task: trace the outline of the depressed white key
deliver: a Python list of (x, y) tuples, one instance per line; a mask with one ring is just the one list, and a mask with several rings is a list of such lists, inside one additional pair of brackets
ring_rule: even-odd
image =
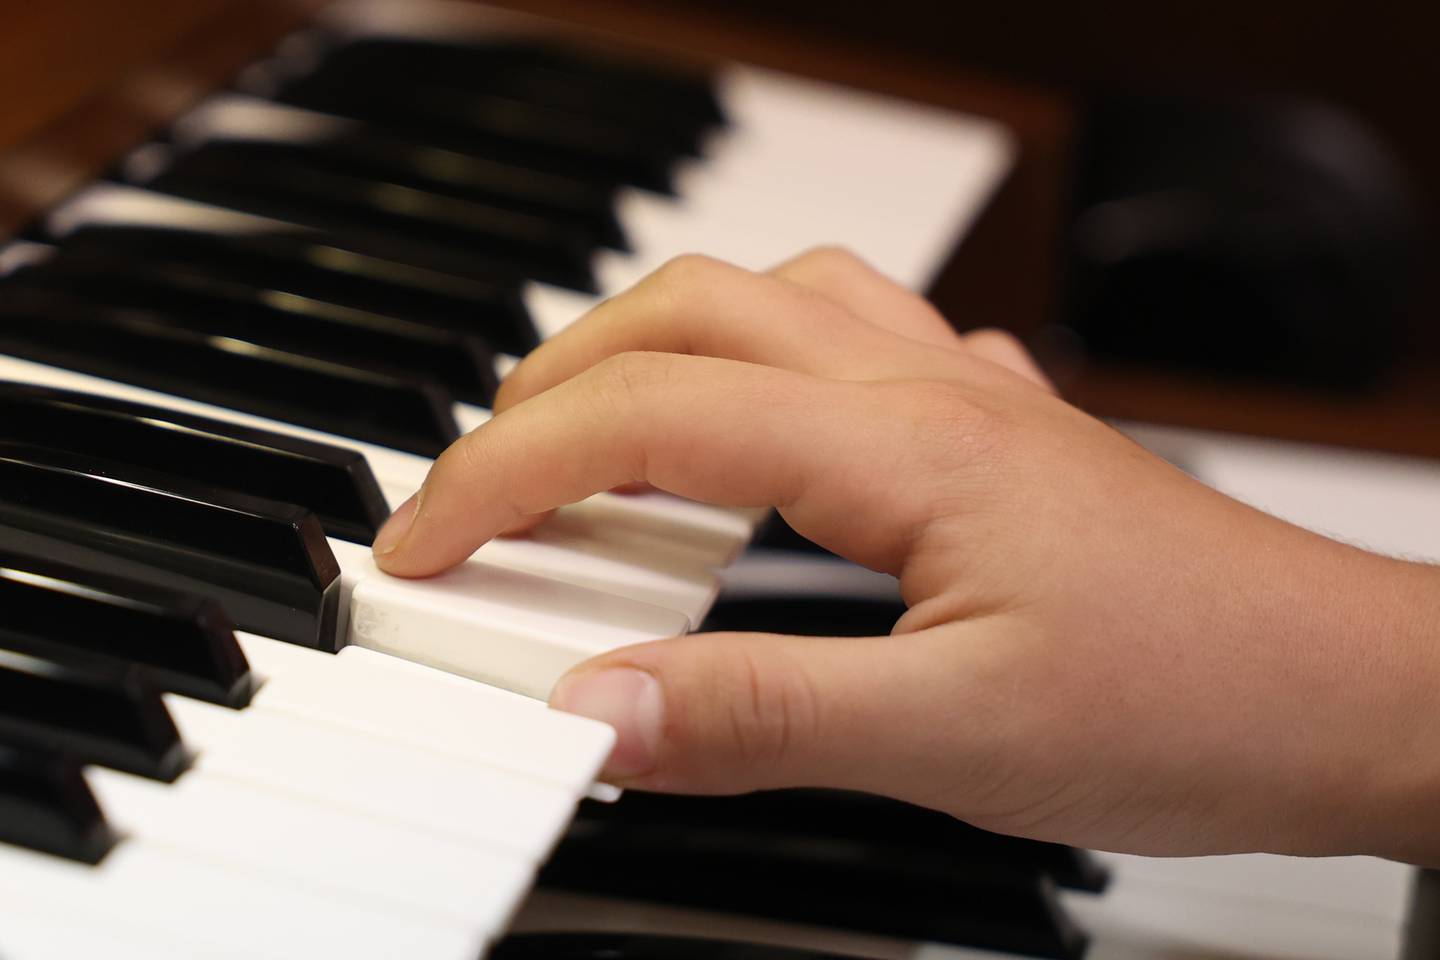
[(193, 941), (202, 949), (237, 950), (255, 960), (313, 960), (317, 957), (345, 957), (349, 960), (396, 960), (415, 956), (443, 960), (474, 960), (485, 946), (485, 936), (471, 928), (436, 919), (433, 915), (370, 898), (350, 896), (334, 885), (301, 881), (279, 883), (270, 872), (240, 869), (136, 840), (123, 842), (99, 866), (90, 867), (23, 850), (0, 847), (0, 899), (48, 915), (75, 902), (85, 902), (95, 915), (124, 928), (168, 930), (182, 941)]
[(139, 842), (173, 848), (239, 868), (328, 885), (380, 902), (390, 902), (488, 933), (500, 929), (530, 884), (534, 864), (460, 840), (346, 810), (342, 807), (193, 770), (170, 785), (100, 768), (91, 768), (85, 774), (109, 820)]
[(346, 579), (354, 585), (350, 592), (348, 642), (411, 660), (544, 700), (560, 676), (573, 666), (597, 654), (629, 645), (686, 633), (690, 622), (681, 613), (475, 561), (425, 580), (402, 580), (380, 573), (366, 548), (332, 541)]
[(347, 647), (338, 654), (328, 654), (240, 632), (237, 636), (253, 668), (266, 678), (251, 707), (334, 724), (375, 737), (409, 744), (476, 761), (564, 787), (578, 797), (593, 782), (613, 746), (615, 733), (608, 725), (550, 710), (536, 700), (361, 648)]
[(456, 836), (534, 864), (547, 854), (573, 816), (575, 800), (572, 790), (475, 762), (346, 729), (257, 709), (238, 711), (168, 695), (166, 704), (187, 746), (197, 751), (196, 769), (317, 799), (327, 806)]
[[(720, 577), (689, 549), (668, 548), (662, 538), (651, 536), (638, 543), (623, 524), (593, 523), (570, 508), (563, 508), (544, 523), (521, 538), (495, 538), (478, 548), (473, 560), (533, 574), (672, 610), (685, 615), (692, 627), (699, 624), (708, 613), (719, 591)], [(384, 490), (392, 505), (405, 498), (392, 489)]]

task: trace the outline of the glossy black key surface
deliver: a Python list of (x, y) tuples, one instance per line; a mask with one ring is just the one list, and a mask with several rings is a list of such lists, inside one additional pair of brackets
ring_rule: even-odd
[(511, 934), (494, 946), (487, 955), (492, 960), (840, 960), (832, 955), (810, 951), (730, 940), (631, 933), (533, 933)]
[(393, 75), (381, 76), (322, 66), (318, 72), (283, 83), (273, 98), (281, 102), (361, 120), (435, 146), (491, 157), (497, 161), (572, 178), (607, 184), (627, 183), (667, 193), (672, 191), (671, 167), (679, 151), (662, 139), (614, 123), (565, 110), (423, 81), (406, 81)]
[(318, 233), (310, 236), (278, 233), (228, 234), (191, 229), (116, 225), (83, 226), (62, 238), (67, 254), (130, 255), (156, 265), (182, 265), (218, 279), (236, 280), (260, 288), (476, 334), (496, 350), (522, 356), (539, 344), (539, 336), (519, 295), (519, 284), (511, 280), (483, 280), (446, 274), (382, 259), (334, 244)]
[(705, 129), (722, 121), (718, 101), (706, 78), (639, 66), (531, 42), (502, 41), (493, 43), (457, 44), (397, 38), (356, 40), (329, 53), (319, 72), (353, 76), (390, 76), (401, 84), (424, 84), (543, 107), (600, 120), (615, 125), (679, 153), (698, 154)]
[(831, 926), (911, 939), (930, 940), (1057, 958), (1077, 958), (1086, 940), (1061, 908), (1050, 876), (1028, 858), (968, 857), (959, 847), (974, 850), (981, 846), (939, 834), (918, 842), (886, 835), (883, 816), (879, 832), (848, 813), (872, 814), (874, 809), (840, 807), (829, 814), (803, 796), (783, 797), (778, 809), (772, 797), (681, 798), (628, 795), (612, 811), (587, 803), (539, 878), (544, 885), (605, 895)]
[(83, 670), (59, 663), (0, 651), (0, 743), (25, 749), (59, 751), (80, 760), (167, 782), (175, 780), (189, 764), (190, 758), (156, 688), (147, 683), (138, 669), (118, 671)]
[(222, 141), (175, 153), (167, 167), (142, 183), (148, 189), (325, 230), (404, 253), (406, 260), (439, 269), (471, 271), (477, 267), (490, 274), (539, 279), (587, 292), (596, 289), (590, 261), (599, 241), (580, 227), (524, 213), (457, 199), (400, 184), (320, 169), (295, 152), (271, 144)]
[(460, 435), (451, 398), (438, 384), (404, 379), (293, 354), (238, 339), (208, 336), (168, 325), (161, 315), (96, 306), (64, 297), (36, 296), (32, 290), (13, 289), (0, 296), (0, 353), (255, 414), (430, 457), (437, 456)]
[(83, 667), (139, 667), (149, 681), (162, 690), (235, 708), (249, 704), (256, 682), (226, 614), (215, 600), (59, 564), (51, 560), (0, 550), (0, 649)]
[(151, 467), (194, 481), (304, 507), (316, 514), (328, 535), (369, 546), (390, 513), (386, 500), (364, 456), (353, 450), (155, 406), (65, 390), (0, 380), (0, 441), (37, 445), (58, 444), (75, 453)]
[(584, 801), (578, 817), (603, 829), (673, 829), (683, 832), (730, 831), (758, 849), (786, 838), (872, 846), (905, 852), (907, 856), (950, 863), (958, 871), (1042, 871), (1062, 886), (1097, 893), (1104, 890), (1109, 875), (1086, 851), (1061, 844), (1001, 835), (978, 828), (940, 812), (886, 798), (848, 791), (808, 789), (763, 791), (735, 797), (684, 797), (634, 792), (613, 805)]
[(205, 334), (238, 338), (295, 353), (381, 372), (436, 379), (461, 399), (481, 405), (491, 405), (497, 385), (493, 354), (479, 339), (453, 331), (296, 295), (251, 287), (245, 283), (212, 277), (179, 265), (156, 265), (125, 257), (62, 253), (14, 271), (4, 280), (7, 286), (58, 290), (104, 305), (162, 312), (168, 323)]
[(0, 443), (0, 542), (13, 551), (53, 558), (57, 563), (212, 597), (219, 600), (242, 629), (320, 649), (336, 650), (340, 642), (336, 628), (340, 590), (339, 568), (315, 516), (300, 507), (236, 493), (116, 461), (101, 460), (41, 447)]
[[(298, 143), (267, 142), (267, 154), (303, 162), (310, 168), (335, 174), (386, 181), (456, 199), (515, 211), (567, 227), (598, 243), (623, 250), (629, 247), (617, 214), (615, 188), (501, 163), (483, 156), (442, 149), (379, 131), (356, 121), (342, 130)], [(232, 136), (223, 142), (245, 143)]]
[(55, 750), (0, 746), (0, 844), (12, 844), (87, 864), (98, 864), (117, 841), (82, 774), (80, 761)]

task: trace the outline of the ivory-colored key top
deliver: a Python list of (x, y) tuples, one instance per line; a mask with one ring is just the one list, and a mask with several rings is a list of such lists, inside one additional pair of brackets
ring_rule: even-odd
[(276, 879), (323, 884), (367, 900), (389, 904), (487, 935), (502, 928), (530, 884), (534, 864), (450, 836), (418, 829), (269, 787), (261, 787), (196, 769), (169, 785), (100, 768), (90, 768), (85, 776), (113, 822), (138, 842), (174, 850), (241, 869), (269, 874)]
[(543, 782), (527, 775), (361, 733), (347, 728), (258, 709), (239, 712), (179, 697), (166, 696), (167, 706), (187, 745), (198, 752), (194, 769), (295, 792), (330, 806), (455, 836), (532, 863), (545, 856), (564, 830), (575, 809), (573, 788)]
[(536, 700), (358, 647), (345, 648), (338, 654), (328, 654), (240, 632), (237, 637), (253, 668), (265, 679), (251, 707), (338, 725), (377, 738), (473, 760), (563, 787), (579, 798), (593, 782), (613, 746), (615, 734), (610, 726), (550, 710)]
[(475, 561), (426, 580), (403, 580), (380, 573), (367, 549), (332, 541), (346, 579), (350, 584), (348, 642), (411, 660), (544, 700), (560, 676), (573, 666), (597, 654), (627, 645), (684, 634), (690, 626), (685, 614)]
[(63, 915), (67, 904), (84, 901), (97, 915), (124, 929), (156, 929), (198, 945), (197, 956), (206, 956), (211, 947), (265, 960), (313, 960), (317, 957), (343, 956), (350, 960), (393, 960), (398, 957), (424, 957), (436, 960), (475, 960), (487, 940), (484, 932), (370, 898), (348, 896), (333, 885), (303, 881), (279, 883), (271, 873), (229, 867), (219, 861), (129, 839), (94, 868), (15, 848), (0, 847), (0, 899), (13, 905), (25, 904), (34, 915)]

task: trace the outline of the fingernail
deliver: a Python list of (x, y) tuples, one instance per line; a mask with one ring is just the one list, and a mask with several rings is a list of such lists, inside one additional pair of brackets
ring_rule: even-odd
[(654, 768), (664, 720), (664, 698), (660, 683), (652, 674), (632, 668), (612, 668), (598, 671), (586, 671), (563, 678), (552, 695), (550, 705), (556, 709), (607, 723), (617, 731), (617, 740), (605, 770), (607, 777), (626, 778), (649, 772)]
[(396, 509), (377, 535), (373, 545), (373, 551), (376, 556), (384, 556), (393, 553), (413, 525), (419, 503), (420, 493), (417, 492)]

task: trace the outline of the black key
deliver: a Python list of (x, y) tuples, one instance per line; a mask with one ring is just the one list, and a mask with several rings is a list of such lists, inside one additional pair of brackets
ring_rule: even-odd
[(802, 596), (721, 596), (707, 615), (702, 629), (706, 632), (722, 631), (767, 632), (807, 636), (830, 636), (874, 637), (888, 634), (908, 609), (903, 602), (822, 595)]
[(191, 759), (157, 690), (145, 681), (139, 669), (116, 671), (80, 670), (67, 665), (0, 651), (0, 742), (25, 749), (61, 751), (85, 763), (92, 763), (166, 782), (174, 781), (186, 768)]
[(758, 849), (772, 843), (801, 839), (814, 843), (863, 844), (911, 857), (949, 863), (958, 871), (1022, 870), (1043, 872), (1061, 886), (1098, 893), (1104, 890), (1109, 875), (1088, 853), (1065, 845), (1001, 835), (977, 828), (943, 813), (885, 798), (854, 792), (830, 790), (777, 790), (732, 797), (682, 797), (634, 792), (614, 804), (582, 803), (580, 818), (598, 829), (671, 829), (692, 834), (710, 831), (732, 833)]
[(726, 940), (631, 933), (526, 933), (509, 935), (493, 947), (487, 955), (492, 960), (841, 960), (834, 956), (806, 950)]
[(35, 292), (13, 288), (0, 298), (0, 353), (256, 414), (435, 458), (459, 436), (451, 398), (435, 383), (407, 380), (293, 354), (237, 339), (208, 336), (168, 325), (161, 316), (31, 295)]
[[(301, 160), (310, 168), (349, 177), (362, 177), (399, 184), (442, 196), (519, 212), (561, 225), (589, 237), (592, 241), (622, 250), (629, 249), (625, 233), (616, 214), (614, 188), (501, 163), (483, 156), (436, 148), (385, 133), (352, 121), (345, 130), (299, 143), (273, 142), (266, 144), (269, 155)], [(244, 142), (228, 137), (225, 142)]]
[(473, 93), (431, 82), (408, 82), (394, 75), (368, 75), (339, 67), (331, 70), (323, 66), (316, 73), (284, 83), (272, 98), (285, 103), (362, 120), (434, 146), (482, 155), (506, 163), (577, 179), (609, 184), (628, 183), (666, 193), (673, 192), (671, 167), (678, 151), (663, 140), (577, 113), (491, 95)]
[(0, 842), (16, 845), (92, 865), (100, 862), (117, 841), (82, 774), (79, 761), (58, 751), (0, 746)]
[(478, 265), (485, 273), (535, 278), (589, 292), (596, 288), (590, 262), (598, 241), (581, 228), (531, 215), (436, 194), (400, 184), (319, 169), (297, 153), (265, 143), (213, 142), (174, 155), (167, 167), (143, 183), (148, 189), (330, 231), (403, 252), (407, 260), (438, 269), (471, 271)]
[(169, 323), (202, 333), (237, 338), (294, 353), (381, 372), (421, 378), (433, 377), (462, 399), (488, 407), (498, 386), (493, 354), (479, 339), (453, 331), (291, 294), (255, 288), (233, 280), (217, 279), (180, 266), (156, 265), (122, 257), (60, 254), (11, 273), (6, 284), (60, 290), (100, 304), (162, 312)]
[(730, 913), (746, 914), (908, 939), (944, 942), (1066, 960), (1079, 960), (1087, 942), (1062, 909), (1050, 879), (1037, 871), (999, 870), (954, 871), (949, 865), (858, 844), (808, 842), (804, 837), (758, 846), (731, 832), (690, 833), (657, 827), (646, 830), (596, 831), (584, 819), (575, 823), (539, 875), (540, 886)]
[(227, 234), (187, 229), (138, 226), (84, 226), (63, 238), (67, 254), (133, 255), (156, 265), (183, 265), (217, 278), (231, 279), (261, 288), (472, 333), (500, 351), (522, 356), (539, 344), (539, 336), (519, 296), (519, 285), (512, 280), (481, 280), (445, 274), (381, 259), (335, 245), (321, 234)]
[(13, 551), (52, 558), (58, 563), (187, 592), (201, 593), (219, 601), (242, 629), (333, 652), (340, 643), (336, 623), (341, 586), (338, 566), (315, 516), (299, 507), (223, 490), (127, 464), (84, 457), (45, 448), (0, 443), (0, 541)]
[(84, 668), (136, 666), (159, 689), (227, 706), (241, 707), (249, 703), (256, 683), (224, 610), (212, 599), (69, 567), (49, 560), (0, 550), (0, 648)]
[(705, 129), (717, 122), (718, 105), (704, 80), (621, 66), (619, 62), (527, 44), (507, 43), (463, 45), (391, 38), (354, 41), (328, 54), (319, 72), (356, 76), (387, 76), (400, 85), (424, 84), (561, 111), (609, 123), (679, 153), (698, 154)]
[(691, 66), (665, 65), (646, 63), (634, 58), (623, 59), (579, 47), (568, 47), (538, 39), (511, 40), (503, 44), (512, 63), (565, 74), (576, 84), (602, 86), (621, 97), (654, 102), (657, 110), (689, 116), (708, 126), (724, 125), (728, 122), (713, 79), (710, 75)]
[(389, 515), (387, 503), (365, 458), (353, 450), (149, 405), (40, 386), (0, 381), (0, 441), (35, 445), (60, 444), (73, 453), (147, 466), (197, 482), (304, 507), (314, 512), (329, 536), (369, 545)]

